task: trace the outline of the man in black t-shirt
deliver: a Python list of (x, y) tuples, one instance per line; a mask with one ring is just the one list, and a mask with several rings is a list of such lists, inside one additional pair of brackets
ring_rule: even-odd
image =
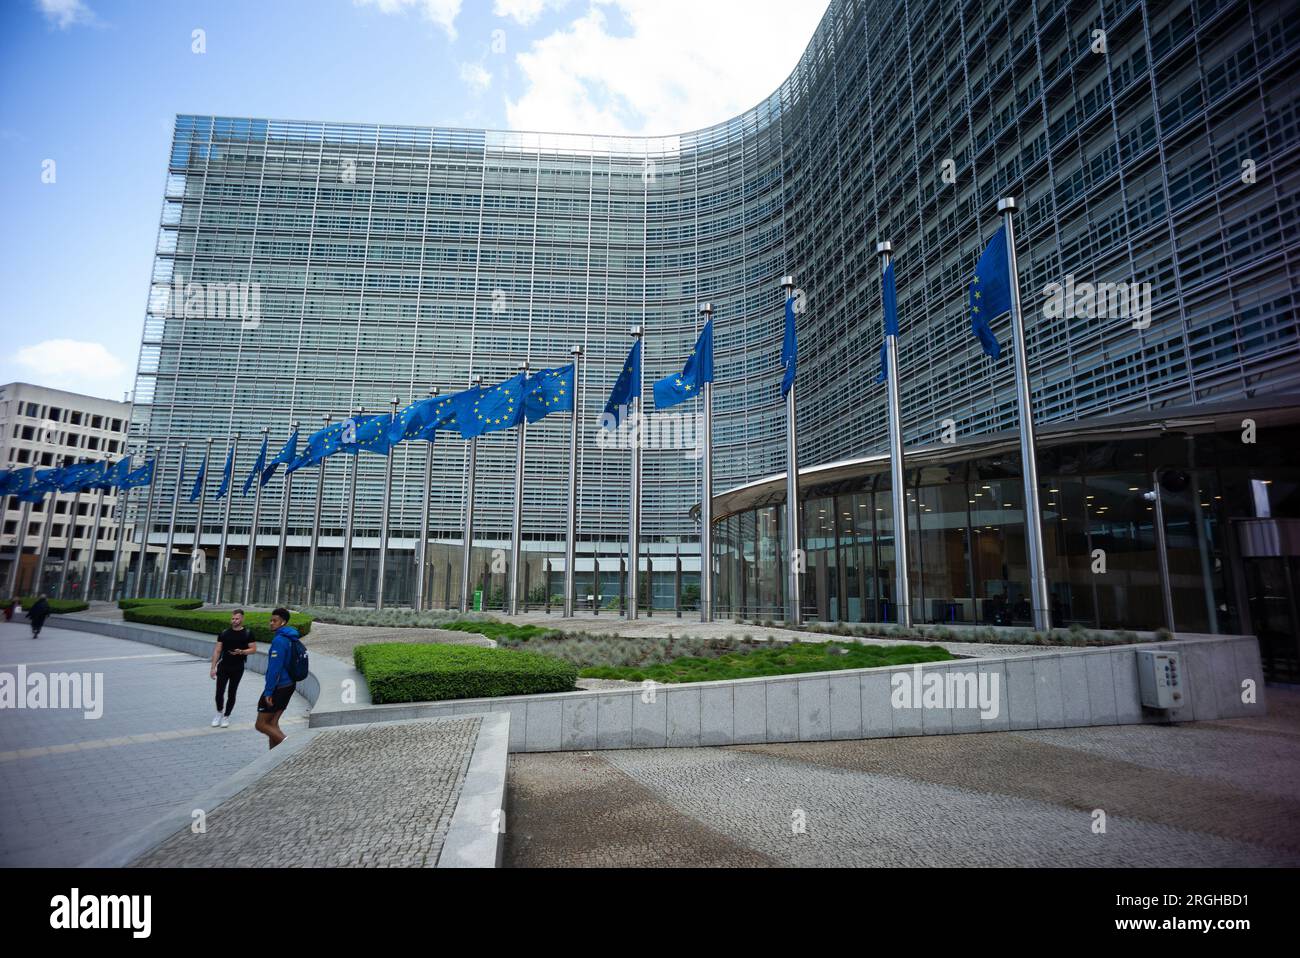
[(216, 692), (215, 696), (216, 712), (210, 725), (226, 728), (235, 703), (237, 688), (243, 676), (247, 656), (257, 651), (252, 631), (243, 627), (244, 610), (238, 609), (231, 613), (231, 626), (220, 634), (212, 655), (210, 677), (216, 680)]

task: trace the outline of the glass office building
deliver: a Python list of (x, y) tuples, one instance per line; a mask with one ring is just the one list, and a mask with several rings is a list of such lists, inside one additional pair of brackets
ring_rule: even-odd
[[(390, 402), (512, 375), (520, 361), (555, 366), (583, 346), (579, 487), (579, 596), (603, 602), (618, 592), (619, 562), (626, 563), (628, 452), (597, 445), (597, 420), (636, 325), (646, 327), (646, 384), (679, 368), (698, 331), (700, 301), (716, 307), (715, 493), (744, 486), (784, 468), (784, 416), (780, 393), (781, 275), (792, 275), (800, 291), (799, 458), (810, 467), (868, 457), (885, 450), (883, 387), (873, 385), (880, 328), (879, 239), (892, 240), (898, 280), (903, 431), (908, 448), (930, 445), (953, 429), (961, 446), (1015, 427), (1012, 362), (986, 359), (969, 333), (965, 283), (993, 229), (997, 197), (1015, 194), (1035, 415), (1043, 426), (1276, 395), (1300, 388), (1300, 336), (1296, 321), (1300, 35), (1296, 4), (1253, 2), (1069, 2), (834, 0), (787, 81), (749, 112), (704, 130), (649, 139), (178, 116), (136, 385), (133, 442), (163, 450), (150, 541), (163, 542), (180, 442), (187, 441), (191, 475), (198, 445), (214, 435), (214, 472), (236, 430), (242, 476), (266, 426), (274, 449), (296, 419), (310, 432), (325, 414), (388, 410)], [(407, 442), (394, 455), (389, 601), (408, 602), (426, 456), (432, 456), (429, 603), (457, 596), (466, 468), (466, 443), (452, 437), (430, 448)], [(320, 598), (336, 586), (351, 468), (358, 464), (351, 602), (373, 597), (385, 461), (368, 455), (331, 458), (322, 488), (314, 468), (297, 473), (288, 512), (289, 597), (301, 594), (314, 504), (324, 504)], [(672, 606), (698, 573), (699, 460), (675, 448), (646, 452), (643, 557), (658, 605)], [(568, 421), (556, 415), (529, 429), (524, 536), (532, 592), (551, 596), (563, 547)], [(1080, 282), (1150, 283), (1150, 321), (1036, 313), (1036, 290), (1070, 276)], [(480, 442), (476, 523), (484, 555), (510, 537), (515, 439), (503, 432)], [(266, 486), (254, 574), (264, 578), (280, 535), (281, 478)], [(246, 545), (253, 498), (235, 497), (231, 523), (234, 555)], [(181, 497), (177, 551), (189, 551), (197, 510)], [(222, 518), (209, 501), (201, 541), (213, 558)], [(751, 601), (723, 587), (718, 610), (737, 613)], [(818, 614), (858, 618), (865, 591), (856, 605), (817, 607)], [(780, 591), (781, 575), (753, 587)]]

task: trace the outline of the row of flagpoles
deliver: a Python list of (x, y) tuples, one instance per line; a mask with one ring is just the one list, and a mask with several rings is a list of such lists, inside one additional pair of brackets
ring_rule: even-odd
[[(267, 461), (269, 429), (263, 428), (260, 452), (243, 485), (243, 495), (256, 486), (244, 577), (243, 603), (249, 603), (263, 486), (285, 465), (273, 601), (281, 601), (292, 476), (302, 467), (319, 467), (307, 572), (306, 603), (312, 604), (327, 460), (336, 453), (387, 455), (386, 492), (392, 484), (392, 446), (411, 439), (433, 443), (438, 431), (456, 432), (469, 443), (461, 580), (460, 609), (468, 612), (478, 438), (486, 433), (516, 429), (516, 459), (508, 611), (515, 615), (520, 609), (523, 489), (527, 425), (555, 412), (570, 412), (564, 614), (573, 615), (576, 518), (580, 347), (573, 347), (571, 363), (531, 374), (526, 361), (515, 376), (486, 390), (478, 377), (466, 389), (443, 398), (437, 387), (399, 412), (395, 397), (389, 415), (357, 413), (334, 423), (328, 414), (300, 454), (298, 422), (278, 454)], [(987, 354), (997, 360), (1002, 350), (988, 323), (1009, 312), (1015, 361), (1031, 601), (1035, 628), (1048, 628), (1050, 599), (1046, 582), (1032, 416), (1012, 217), (1016, 200), (1004, 197), (997, 206), (1004, 220), (980, 256), (970, 287), (971, 330)], [(75, 493), (59, 593), (65, 584), (80, 494), (97, 490), (100, 498), (91, 538), (86, 580), (90, 582), (104, 491), (120, 490), (115, 517), (122, 526), (128, 492), (153, 485), (155, 462), (146, 451), (146, 463), (133, 470), (129, 456), (112, 465), (102, 462), (36, 470), (32, 467), (0, 473), (0, 495), (15, 495), (24, 505), (8, 591), (14, 592), (32, 504), (54, 492)], [(895, 604), (898, 623), (910, 627), (909, 550), (899, 383), (897, 375), (899, 324), (891, 242), (876, 246), (881, 262), (883, 336), (878, 381), (886, 384), (895, 545)], [(698, 396), (703, 406), (703, 454), (701, 490), (701, 620), (712, 618), (712, 459), (713, 307), (706, 303), (699, 308), (705, 323), (682, 371), (654, 383), (655, 408), (663, 410)], [(786, 416), (787, 504), (799, 504), (795, 384), (797, 361), (796, 301), (793, 277), (784, 276), (785, 320), (780, 360)], [(631, 329), (633, 343), (605, 406), (602, 429), (642, 421), (644, 329)], [(627, 616), (637, 617), (641, 518), (642, 455), (640, 438), (630, 443), (629, 566), (625, 593)], [(797, 506), (786, 510), (787, 574), (787, 619), (797, 624), (802, 618), (801, 577), (805, 571)], [(217, 563), (216, 595), (222, 595), (239, 433), (228, 439), (226, 460), (216, 499), (226, 500)], [(189, 499), (198, 503), (188, 589), (193, 593), (206, 502), (207, 472), (213, 441), (209, 438)], [(416, 608), (423, 606), (432, 456), (426, 458), (417, 556)], [(347, 605), (357, 473), (355, 462), (349, 476), (339, 605)], [(186, 444), (182, 442), (163, 560), (169, 568), (186, 461)], [(376, 607), (383, 608), (390, 496), (384, 495)], [(137, 559), (135, 586), (142, 582), (155, 496), (146, 499), (143, 543)], [(44, 522), (36, 576), (39, 589), (52, 525), (52, 510)], [(118, 534), (110, 578), (115, 590), (123, 536)]]

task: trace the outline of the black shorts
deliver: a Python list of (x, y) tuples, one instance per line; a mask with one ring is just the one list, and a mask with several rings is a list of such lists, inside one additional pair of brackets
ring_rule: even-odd
[(296, 682), (277, 688), (272, 694), (272, 704), (268, 705), (264, 695), (258, 698), (258, 713), (276, 713), (284, 711), (287, 707), (296, 688)]

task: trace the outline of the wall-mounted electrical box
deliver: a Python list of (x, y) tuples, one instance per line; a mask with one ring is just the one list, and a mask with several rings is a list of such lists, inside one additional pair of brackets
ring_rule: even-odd
[(1137, 659), (1141, 705), (1148, 708), (1166, 710), (1182, 708), (1188, 704), (1185, 688), (1180, 652), (1157, 650), (1138, 650)]

